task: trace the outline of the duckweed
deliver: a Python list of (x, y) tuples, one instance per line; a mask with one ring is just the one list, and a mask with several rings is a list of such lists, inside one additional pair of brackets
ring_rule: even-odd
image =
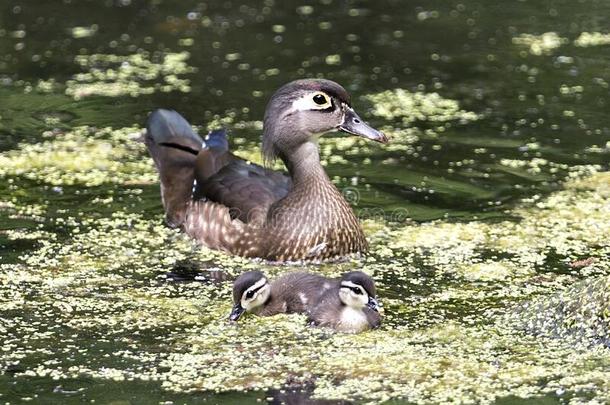
[(78, 39), (83, 38), (90, 37), (96, 34), (99, 28), (97, 24), (94, 24), (90, 26), (79, 26), (73, 27), (70, 31), (73, 37), (73, 38)]
[(191, 55), (185, 51), (178, 53), (166, 53), (159, 62), (153, 61), (147, 53), (124, 56), (105, 54), (79, 55), (75, 57), (75, 63), (81, 67), (86, 72), (77, 74), (72, 79), (67, 81), (65, 93), (77, 100), (94, 95), (113, 97), (124, 95), (137, 96), (141, 94), (151, 94), (159, 91), (164, 92), (176, 91), (190, 92), (190, 80), (180, 77), (186, 74), (192, 73), (197, 70), (186, 63)]
[(454, 120), (465, 122), (476, 120), (479, 118), (477, 114), (460, 109), (458, 103), (454, 100), (447, 99), (442, 97), (436, 93), (429, 93), (417, 92), (413, 93), (403, 89), (394, 89), (364, 96), (373, 106), (371, 113), (376, 116), (384, 118), (388, 120), (399, 120), (405, 125), (418, 121), (443, 122)]
[(545, 336), (586, 345), (600, 344), (610, 348), (610, 277), (604, 276), (582, 281), (571, 287), (566, 291), (525, 303), (507, 317), (507, 321), (534, 335)]
[[(422, 404), (446, 401), (489, 402), (507, 395), (526, 397), (569, 391), (574, 404), (592, 396), (601, 402), (610, 400), (607, 373), (610, 352), (591, 331), (607, 331), (607, 324), (591, 321), (574, 332), (573, 321), (594, 314), (607, 323), (607, 278), (610, 274), (607, 233), (610, 228), (610, 176), (591, 167), (579, 170), (563, 189), (545, 198), (534, 196), (509, 212), (516, 220), (492, 223), (480, 222), (456, 223), (444, 221), (398, 225), (370, 219), (364, 224), (373, 246), (369, 255), (344, 263), (306, 267), (333, 277), (350, 268), (363, 268), (377, 279), (384, 308), (383, 328), (352, 337), (306, 326), (305, 316), (246, 317), (237, 325), (229, 325), (231, 279), (246, 269), (260, 268), (272, 277), (290, 269), (230, 256), (195, 246), (181, 234), (162, 225), (161, 215), (150, 219), (136, 213), (117, 212), (102, 218), (46, 219), (69, 227), (68, 238), (46, 231), (22, 229), (3, 233), (10, 239), (37, 240), (38, 246), (15, 263), (0, 265), (0, 311), (2, 315), (0, 369), (19, 369), (17, 377), (39, 376), (61, 380), (83, 376), (118, 381), (157, 381), (164, 389), (176, 392), (250, 390), (280, 388), (287, 384), (314, 384), (314, 397), (375, 401), (399, 398)], [(1, 176), (21, 176), (28, 172), (38, 173), (32, 178), (59, 184), (137, 181), (150, 182), (151, 169), (129, 171), (124, 147), (135, 155), (142, 153), (141, 144), (126, 145), (133, 128), (118, 130), (81, 128), (58, 136), (41, 148), (23, 144), (30, 160), (20, 160), (9, 152), (1, 166), (11, 168)], [(67, 167), (48, 159), (57, 175), (49, 176), (38, 164), (43, 153), (53, 153), (59, 146), (76, 154), (94, 152), (104, 163), (113, 155), (118, 165), (94, 180), (83, 172), (96, 171), (94, 162)], [(19, 211), (37, 217), (45, 211), (21, 208), (19, 199), (1, 206), (4, 211)], [(601, 277), (590, 287), (568, 288), (579, 278), (594, 275)], [(97, 337), (92, 349), (76, 344), (83, 335)], [(594, 257), (583, 267), (570, 270), (569, 262)], [(107, 155), (86, 140), (108, 144)], [(561, 336), (575, 336), (571, 343), (555, 338), (561, 328)], [(557, 319), (555, 330), (538, 320)], [(100, 198), (92, 203), (102, 207), (107, 203)], [(575, 304), (560, 305), (565, 296)], [(580, 295), (581, 288), (598, 292)], [(138, 192), (126, 195), (137, 201)], [(551, 291), (557, 298), (544, 298)], [(559, 314), (550, 319), (541, 314)], [(56, 347), (49, 351), (51, 338)]]
[(540, 35), (522, 34), (512, 39), (513, 44), (514, 44), (528, 48), (528, 52), (533, 55), (544, 55), (551, 54), (554, 50), (567, 43), (568, 43), (568, 39), (560, 36), (555, 32), (547, 32)]
[(36, 144), (20, 144), (18, 149), (0, 155), (0, 177), (13, 176), (21, 176), (25, 178), (58, 186), (80, 184), (87, 186), (96, 186), (104, 183), (137, 184), (146, 184), (156, 182), (158, 177), (151, 163), (144, 153), (145, 148), (142, 142), (136, 142), (135, 138), (140, 136), (140, 130), (136, 127), (113, 130), (112, 128), (96, 128), (83, 126), (64, 133), (47, 132), (43, 135), (47, 140)]
[(585, 47), (606, 45), (610, 45), (610, 34), (604, 34), (597, 32), (584, 32), (574, 41), (574, 45), (580, 47)]

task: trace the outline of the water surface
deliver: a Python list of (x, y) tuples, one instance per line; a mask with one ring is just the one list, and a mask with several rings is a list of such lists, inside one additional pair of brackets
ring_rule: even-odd
[[(0, 7), (0, 400), (14, 404), (31, 398), (41, 402), (222, 402), (328, 400), (429, 403), (466, 400), (512, 403), (609, 400), (608, 349), (523, 333), (500, 321), (515, 305), (539, 297), (547, 297), (580, 281), (608, 275), (608, 176), (610, 129), (607, 122), (610, 39), (606, 35), (610, 5), (601, 1), (311, 1), (63, 1), (31, 2), (10, 0)], [(326, 77), (347, 87), (360, 114), (393, 137), (386, 147), (329, 134), (320, 142), (326, 170), (362, 218), (373, 249), (369, 255), (347, 263), (305, 267), (331, 276), (356, 267), (370, 272), (378, 282), (386, 319), (381, 330), (354, 337), (308, 329), (300, 317), (248, 318), (238, 329), (223, 322), (230, 307), (230, 281), (244, 269), (261, 268), (274, 276), (287, 268), (226, 256), (198, 248), (163, 225), (158, 182), (151, 161), (137, 138), (148, 113), (157, 106), (177, 110), (202, 131), (223, 125), (230, 130), (232, 147), (243, 156), (259, 161), (260, 124), (267, 99), (282, 84), (301, 77)], [(572, 266), (575, 261), (592, 259), (588, 265)]]

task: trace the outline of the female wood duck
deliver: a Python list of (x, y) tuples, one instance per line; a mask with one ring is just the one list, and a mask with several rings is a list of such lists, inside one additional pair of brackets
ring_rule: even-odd
[(324, 292), (336, 286), (337, 281), (316, 274), (304, 272), (291, 272), (280, 277), (271, 284), (261, 271), (250, 271), (242, 274), (235, 280), (233, 287), (233, 295), (234, 305), (229, 319), (236, 322), (244, 312), (251, 312), (259, 316), (270, 316), (282, 313), (306, 313), (315, 306)]
[(317, 139), (323, 133), (336, 130), (384, 143), (388, 140), (383, 133), (367, 125), (352, 108), (347, 91), (335, 82), (318, 79), (295, 80), (283, 86), (272, 96), (264, 115), (263, 152), (265, 161), (282, 160), (288, 169), (290, 177), (241, 159), (229, 152), (225, 131), (212, 131), (204, 141), (194, 132), (188, 122), (175, 111), (157, 110), (150, 115), (147, 124), (146, 143), (160, 174), (162, 199), (168, 223), (173, 226), (179, 226), (189, 235), (205, 246), (248, 257), (259, 257), (274, 261), (299, 260), (321, 260), (366, 251), (368, 244), (356, 217), (338, 189), (332, 184), (320, 163)]
[(374, 282), (371, 277), (360, 271), (353, 271), (343, 275), (338, 284), (323, 293), (318, 302), (309, 312), (309, 320), (314, 325), (329, 327), (338, 331), (348, 333), (358, 333), (371, 328), (376, 328), (380, 325), (381, 317), (379, 313), (379, 307), (376, 295)]

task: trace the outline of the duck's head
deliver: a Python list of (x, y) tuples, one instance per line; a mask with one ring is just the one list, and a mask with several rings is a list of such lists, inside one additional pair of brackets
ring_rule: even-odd
[(233, 295), (234, 305), (229, 319), (236, 322), (245, 311), (250, 311), (265, 304), (269, 297), (271, 288), (264, 274), (259, 271), (249, 271), (240, 275), (235, 281), (233, 285)]
[(323, 133), (337, 130), (383, 143), (387, 143), (387, 138), (384, 134), (365, 123), (354, 110), (351, 106), (349, 94), (343, 87), (333, 81), (321, 79), (304, 79), (288, 83), (281, 87), (272, 97), (267, 106), (264, 119), (263, 152), (266, 160), (272, 160), (279, 157), (284, 159), (303, 144), (313, 140)]
[(367, 307), (374, 311), (379, 312), (379, 305), (376, 296), (376, 292), (374, 282), (371, 277), (360, 271), (353, 271), (344, 274), (341, 278), (339, 292), (339, 296), (343, 304), (358, 309), (362, 309)]

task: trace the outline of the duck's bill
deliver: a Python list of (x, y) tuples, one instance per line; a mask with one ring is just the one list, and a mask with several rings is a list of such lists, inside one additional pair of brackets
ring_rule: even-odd
[(239, 304), (235, 304), (233, 308), (229, 317), (230, 320), (233, 321), (237, 321), (245, 311), (245, 309), (238, 303)]
[(351, 107), (346, 108), (343, 124), (338, 125), (338, 129), (344, 132), (382, 143), (387, 143), (388, 139), (384, 133), (372, 127), (365, 123)]
[(374, 311), (378, 312), (379, 310), (379, 305), (378, 301), (374, 298), (370, 296), (369, 295), (368, 303), (365, 305), (369, 308)]

